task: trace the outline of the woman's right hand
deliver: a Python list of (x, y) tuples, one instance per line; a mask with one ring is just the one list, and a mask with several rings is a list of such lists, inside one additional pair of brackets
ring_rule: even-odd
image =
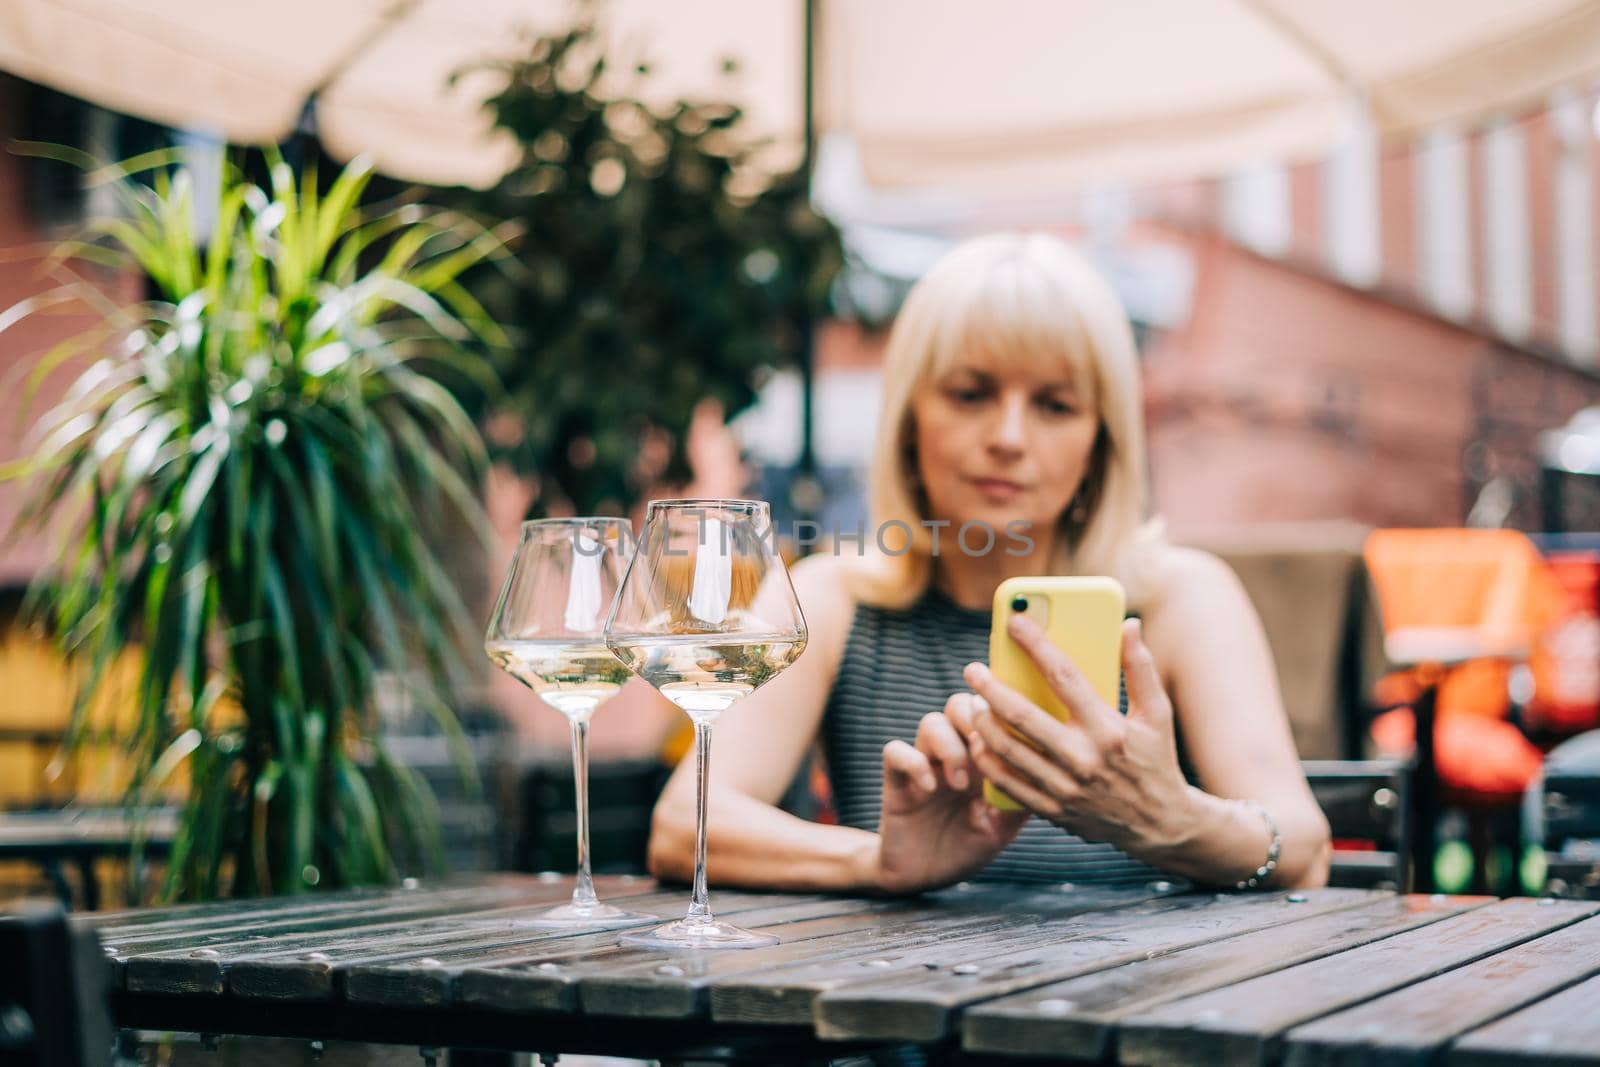
[(966, 741), (981, 699), (965, 692), (950, 696), (943, 712), (931, 712), (921, 720), (914, 746), (897, 739), (885, 745), (883, 795), (876, 856), (870, 880), (881, 892), (911, 893), (951, 884), (978, 872), (1016, 836), (1029, 812), (1003, 813), (989, 805), (982, 794), (982, 778), (970, 760)]

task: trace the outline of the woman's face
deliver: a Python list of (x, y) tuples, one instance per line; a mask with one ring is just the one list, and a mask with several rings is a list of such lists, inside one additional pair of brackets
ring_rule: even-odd
[(1090, 398), (1064, 369), (1053, 366), (1002, 366), (982, 359), (967, 358), (925, 384), (911, 399), (916, 455), (932, 518), (952, 522), (952, 536), (964, 522), (984, 521), (1002, 538), (1008, 523), (1018, 520), (1029, 523), (1035, 540), (1055, 525), (1074, 497), (1088, 469), (1101, 419)]

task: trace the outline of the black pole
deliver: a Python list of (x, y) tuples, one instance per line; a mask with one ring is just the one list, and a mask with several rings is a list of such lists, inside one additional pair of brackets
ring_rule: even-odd
[(1556, 467), (1545, 465), (1540, 470), (1541, 529), (1548, 533), (1565, 533), (1565, 512), (1563, 496), (1564, 471)]
[(1432, 893), (1435, 884), (1434, 867), (1438, 844), (1438, 823), (1442, 809), (1435, 743), (1437, 696), (1443, 672), (1439, 667), (1428, 666), (1423, 669), (1423, 688), (1413, 707), (1415, 738), (1415, 764), (1412, 776), (1412, 825), (1410, 829), (1412, 879), (1411, 892)]
[(304, 102), (301, 114), (283, 149), (285, 160), (297, 175), (305, 175), (309, 168), (321, 164), (321, 153), (317, 130), (316, 113), (317, 92), (313, 91)]
[[(815, 323), (811, 314), (805, 311), (797, 323), (798, 362), (801, 379), (801, 439), (798, 460), (790, 488), (790, 504), (798, 521), (815, 521), (822, 504), (821, 486), (817, 476), (814, 430), (815, 372)], [(808, 200), (811, 192), (816, 150), (815, 113), (816, 21), (820, 0), (803, 0), (803, 75), (802, 98), (803, 124), (803, 152), (801, 170), (804, 189)]]

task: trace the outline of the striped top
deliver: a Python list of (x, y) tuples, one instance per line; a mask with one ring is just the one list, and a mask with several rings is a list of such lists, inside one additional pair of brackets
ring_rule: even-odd
[[(821, 736), (840, 824), (877, 831), (882, 795), (882, 748), (895, 737), (913, 744), (921, 718), (928, 712), (942, 710), (950, 694), (968, 689), (961, 674), (967, 662), (988, 660), (990, 612), (962, 607), (932, 588), (915, 606), (903, 612), (858, 604), (824, 715)], [(1126, 884), (1146, 881), (1160, 873), (1108, 844), (1087, 842), (1036, 816), (1027, 820), (1016, 839), (983, 870), (978, 880)]]

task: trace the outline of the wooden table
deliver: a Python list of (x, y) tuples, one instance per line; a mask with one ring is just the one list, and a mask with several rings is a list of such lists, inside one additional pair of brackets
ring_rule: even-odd
[[(531, 911), (569, 895), (567, 878), (504, 875), (377, 890), (80, 917), (97, 927), (115, 971), (117, 1022), (126, 1027), (545, 1052), (592, 1052), (668, 1060), (743, 1056), (770, 1063), (815, 1061), (906, 1041), (929, 1046), (941, 1062), (1110, 1060), (1125, 1063), (1289, 1063), (1600, 1064), (1600, 902), (1407, 896), (1347, 888), (1249, 894), (1185, 892), (1163, 881), (1136, 889), (959, 887), (912, 901), (714, 891), (717, 914), (782, 937), (774, 948), (696, 954), (621, 949), (614, 933), (559, 933), (517, 925)], [(642, 880), (605, 878), (600, 895), (667, 918), (682, 914), (687, 894)]]

